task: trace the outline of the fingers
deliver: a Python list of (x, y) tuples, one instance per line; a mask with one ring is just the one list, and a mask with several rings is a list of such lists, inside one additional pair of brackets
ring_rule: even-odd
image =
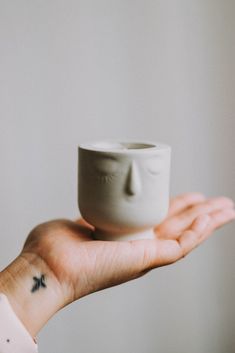
[(227, 223), (235, 219), (235, 210), (233, 209), (225, 209), (227, 210), (217, 211), (216, 211), (210, 214), (211, 220), (211, 228), (214, 229), (218, 228)]
[(150, 262), (150, 268), (153, 268), (170, 264), (175, 262), (179, 260), (184, 257), (204, 241), (212, 234), (214, 230), (235, 219), (235, 209), (227, 209), (225, 210), (216, 211), (208, 215), (201, 215), (194, 221), (189, 229), (185, 231), (176, 239), (165, 240), (161, 239), (155, 242), (155, 252), (154, 256)]
[(211, 220), (207, 228), (207, 229), (202, 237), (200, 242), (201, 242), (208, 238), (212, 233), (212, 232), (235, 219), (235, 210), (233, 209), (226, 209), (228, 210), (216, 211), (211, 214), (210, 215)]
[(145, 254), (148, 254), (148, 256), (145, 255), (146, 262), (146, 266), (149, 270), (155, 268), (162, 266), (171, 264), (179, 260), (185, 256), (200, 244), (201, 239), (210, 222), (210, 217), (207, 215), (202, 215), (195, 220), (189, 229), (182, 233), (180, 237), (176, 240), (171, 239), (169, 240), (158, 239), (150, 244), (150, 241), (145, 243)]
[(219, 197), (215, 198), (209, 199), (207, 201), (197, 204), (187, 209), (181, 213), (170, 218), (165, 221), (157, 228), (157, 232), (159, 236), (165, 239), (174, 239), (178, 238), (181, 233), (188, 228), (197, 217), (204, 214), (212, 214), (213, 212), (229, 210), (233, 209), (234, 205), (232, 200), (228, 198), (224, 197)]
[(206, 215), (201, 215), (194, 221), (190, 229), (186, 231), (179, 237), (178, 242), (179, 248), (179, 252), (176, 258), (176, 260), (178, 260), (185, 256), (201, 243), (204, 236), (211, 220), (210, 216)]
[(82, 295), (111, 286), (116, 285), (141, 276), (150, 270), (158, 267), (171, 264), (183, 258), (210, 236), (213, 230), (235, 218), (235, 211), (230, 209), (211, 212), (211, 216), (204, 214), (197, 217), (188, 229), (182, 232), (177, 239), (171, 239), (139, 240), (127, 242), (115, 242), (93, 241), (83, 243), (79, 248), (84, 257), (77, 256), (78, 260), (84, 268), (79, 274), (83, 273), (85, 277), (85, 281), (88, 288)]
[(170, 205), (169, 209), (168, 216), (173, 216), (179, 213), (192, 206), (202, 202), (205, 200), (205, 196), (202, 194), (197, 192), (194, 192), (190, 193), (186, 193), (178, 196), (174, 198), (170, 201)]

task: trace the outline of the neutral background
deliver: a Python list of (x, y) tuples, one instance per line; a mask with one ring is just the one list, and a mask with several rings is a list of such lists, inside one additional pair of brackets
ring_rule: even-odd
[[(187, 191), (201, 191), (208, 195), (226, 195), (235, 199), (234, 135), (235, 127), (235, 78), (234, 73), (235, 51), (235, 2), (223, 0), (171, 0), (78, 0), (74, 1), (36, 0), (0, 0), (0, 252), (1, 269), (18, 254), (30, 229), (42, 221), (60, 217), (74, 218), (78, 216), (77, 201), (77, 146), (80, 142), (108, 138), (144, 139), (168, 142), (173, 148), (171, 194)], [(235, 255), (235, 226), (231, 223), (184, 260), (175, 265), (156, 270), (139, 280), (86, 297), (60, 312), (43, 330), (39, 336), (40, 353), (235, 353)]]

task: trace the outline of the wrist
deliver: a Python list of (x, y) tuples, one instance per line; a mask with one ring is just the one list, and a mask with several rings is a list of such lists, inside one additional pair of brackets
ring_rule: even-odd
[(40, 330), (55, 313), (64, 306), (64, 302), (62, 293), (59, 282), (42, 258), (35, 254), (31, 253), (22, 253), (4, 270), (0, 274), (0, 291), (6, 295), (14, 311), (33, 338), (35, 337)]

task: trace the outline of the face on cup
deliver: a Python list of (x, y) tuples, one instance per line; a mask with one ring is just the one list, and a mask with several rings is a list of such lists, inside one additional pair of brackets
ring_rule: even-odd
[(167, 215), (169, 199), (170, 149), (167, 145), (128, 143), (121, 143), (109, 146), (104, 144), (102, 149), (93, 144), (93, 148), (79, 147), (79, 207), (82, 215), (86, 220), (97, 228), (103, 229), (113, 232), (122, 232), (146, 229), (159, 223)]

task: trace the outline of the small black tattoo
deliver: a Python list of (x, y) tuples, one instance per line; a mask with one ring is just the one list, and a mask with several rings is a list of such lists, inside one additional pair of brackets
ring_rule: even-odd
[(43, 276), (42, 274), (40, 278), (39, 278), (35, 276), (33, 277), (34, 283), (35, 281), (33, 288), (31, 290), (32, 293), (38, 290), (39, 290), (40, 287), (45, 288), (46, 288), (45, 280), (45, 276), (43, 273)]
[(6, 340), (8, 344), (10, 341), (10, 339), (9, 339)]

